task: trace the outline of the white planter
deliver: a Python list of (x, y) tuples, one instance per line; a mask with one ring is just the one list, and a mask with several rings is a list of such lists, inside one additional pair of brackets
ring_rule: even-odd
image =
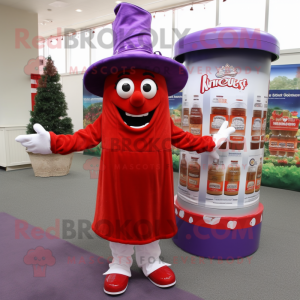
[(35, 176), (40, 177), (41, 177), (64, 176), (68, 174), (71, 166), (73, 157), (73, 153), (67, 155), (53, 154), (44, 155), (40, 154), (35, 154), (28, 152), (34, 172)]

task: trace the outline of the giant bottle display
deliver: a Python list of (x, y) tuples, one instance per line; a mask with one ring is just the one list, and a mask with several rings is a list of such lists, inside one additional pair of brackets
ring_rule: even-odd
[[(218, 151), (219, 159), (214, 159), (206, 153), (200, 154), (182, 151), (180, 156), (184, 163), (180, 163), (180, 178), (178, 182), (178, 192), (175, 198), (175, 210), (178, 228), (178, 233), (172, 240), (185, 251), (204, 257), (215, 257), (220, 259), (235, 258), (249, 255), (257, 250), (259, 243), (263, 207), (259, 200), (263, 157), (271, 62), (279, 58), (279, 43), (272, 35), (254, 29), (233, 27), (219, 27), (193, 33), (179, 40), (175, 46), (175, 60), (185, 64), (189, 72), (189, 80), (183, 91), (183, 129), (197, 135), (214, 135), (225, 120), (237, 130)], [(200, 171), (200, 177), (196, 174), (195, 170)]]

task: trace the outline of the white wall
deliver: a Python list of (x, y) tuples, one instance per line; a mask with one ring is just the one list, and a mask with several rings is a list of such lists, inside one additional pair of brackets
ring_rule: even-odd
[(282, 52), (280, 55), (280, 59), (272, 63), (272, 65), (277, 65), (294, 64), (300, 64), (300, 48), (299, 50), (295, 50), (294, 54), (286, 51), (282, 51)]
[[(0, 35), (1, 39), (0, 58), (0, 125), (25, 125), (29, 123), (29, 111), (31, 108), (31, 89), (30, 76), (24, 73), (24, 68), (30, 59), (35, 59), (38, 55), (38, 49), (32, 46), (32, 38), (38, 35), (38, 14), (0, 5)], [(31, 49), (26, 49), (22, 44), (19, 50), (15, 45), (15, 28), (23, 28), (29, 31), (28, 43)]]
[(83, 128), (83, 74), (78, 75), (69, 75), (61, 76), (61, 82), (63, 87), (63, 91), (66, 97), (66, 101), (68, 105), (68, 112), (67, 110), (68, 115), (72, 120), (74, 127), (74, 132), (79, 130)]

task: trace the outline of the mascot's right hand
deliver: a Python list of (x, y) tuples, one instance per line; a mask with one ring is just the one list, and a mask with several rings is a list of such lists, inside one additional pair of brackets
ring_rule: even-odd
[(213, 139), (216, 145), (212, 152), (210, 152), (211, 157), (214, 159), (219, 159), (219, 156), (217, 152), (216, 153), (216, 149), (220, 148), (220, 147), (223, 143), (227, 141), (230, 135), (235, 132), (235, 128), (233, 127), (228, 127), (228, 121), (224, 121), (219, 130), (216, 134), (213, 135)]
[(15, 139), (16, 141), (21, 143), (23, 146), (27, 148), (27, 152), (29, 152), (37, 154), (50, 154), (52, 153), (51, 148), (50, 133), (45, 130), (40, 124), (36, 123), (33, 127), (37, 134), (24, 135), (20, 135)]

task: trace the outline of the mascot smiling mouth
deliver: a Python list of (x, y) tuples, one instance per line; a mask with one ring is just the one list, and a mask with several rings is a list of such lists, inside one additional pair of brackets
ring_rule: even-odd
[(124, 123), (130, 127), (135, 128), (142, 128), (148, 125), (150, 122), (156, 109), (153, 110), (147, 113), (136, 115), (130, 114), (117, 107), (117, 108)]

